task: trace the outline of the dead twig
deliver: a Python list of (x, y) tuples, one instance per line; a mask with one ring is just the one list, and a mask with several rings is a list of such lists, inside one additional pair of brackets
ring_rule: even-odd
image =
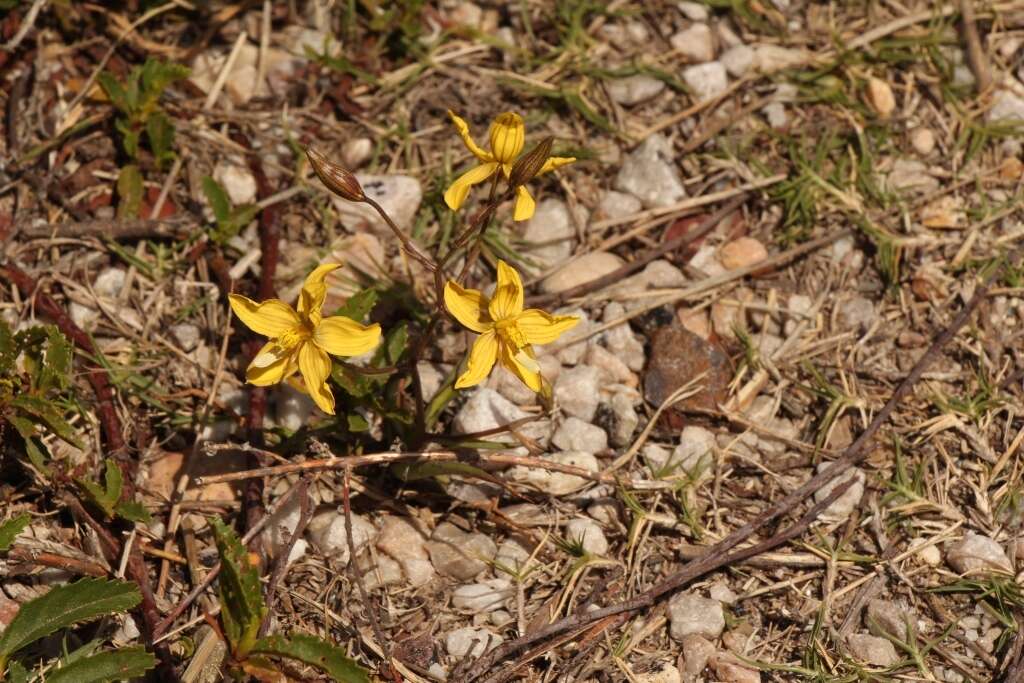
[(968, 63), (977, 83), (977, 92), (982, 93), (988, 91), (992, 84), (992, 79), (986, 55), (977, 28), (974, 4), (976, 0), (959, 0), (959, 6), (961, 18), (961, 31), (966, 44)]

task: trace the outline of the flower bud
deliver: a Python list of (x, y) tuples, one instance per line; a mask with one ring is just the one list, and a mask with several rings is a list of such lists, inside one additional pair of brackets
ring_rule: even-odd
[(551, 154), (554, 138), (549, 136), (542, 140), (531, 150), (519, 158), (512, 167), (509, 177), (509, 183), (512, 188), (522, 185), (533, 179), (540, 171)]
[(361, 202), (365, 201), (365, 195), (361, 186), (355, 176), (349, 171), (340, 165), (329, 161), (323, 153), (310, 146), (306, 151), (307, 156), (315, 173), (327, 188), (342, 198), (354, 202)]

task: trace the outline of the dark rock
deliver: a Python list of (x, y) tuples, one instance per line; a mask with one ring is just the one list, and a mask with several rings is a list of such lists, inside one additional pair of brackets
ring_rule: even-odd
[(676, 405), (681, 408), (715, 409), (726, 397), (727, 387), (732, 375), (730, 359), (718, 348), (679, 325), (661, 327), (654, 333), (647, 369), (644, 378), (644, 394), (647, 401), (656, 406), (661, 405), (670, 395), (702, 373), (708, 372), (702, 381), (703, 390)]

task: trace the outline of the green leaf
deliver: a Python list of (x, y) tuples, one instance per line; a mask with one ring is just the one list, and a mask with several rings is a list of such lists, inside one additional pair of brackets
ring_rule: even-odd
[(104, 71), (97, 76), (97, 81), (115, 107), (123, 113), (128, 113), (129, 107), (127, 95), (123, 86), (111, 73)]
[(27, 669), (17, 661), (12, 661), (8, 667), (7, 676), (4, 680), (7, 683), (28, 683), (29, 679), (29, 673)]
[(81, 446), (73, 429), (64, 419), (53, 403), (40, 397), (26, 394), (22, 394), (12, 399), (10, 405), (17, 408), (37, 418), (59, 437), (70, 444), (80, 448)]
[(218, 578), (221, 615), (225, 633), (236, 659), (244, 659), (249, 653), (257, 640), (258, 631), (267, 611), (262, 594), (257, 565), (232, 529), (215, 517), (211, 521), (223, 568)]
[(377, 349), (371, 362), (374, 367), (379, 367), (391, 365), (396, 365), (405, 351), (408, 345), (408, 329), (406, 323), (402, 322), (397, 325), (387, 333), (384, 343)]
[(15, 360), (18, 354), (18, 350), (15, 344), (15, 340), (10, 327), (3, 319), (0, 319), (0, 375), (7, 376), (14, 368)]
[(114, 510), (119, 517), (130, 521), (147, 523), (151, 520), (151, 516), (142, 504), (137, 501), (122, 501), (117, 504)]
[(201, 181), (203, 190), (209, 202), (214, 214), (218, 227), (225, 225), (230, 218), (232, 208), (230, 200), (226, 192), (220, 184), (210, 176), (204, 176)]
[(347, 415), (347, 424), (349, 432), (356, 433), (366, 432), (370, 427), (370, 425), (366, 418), (357, 413), (351, 413)]
[(127, 154), (134, 159), (138, 157), (139, 130), (134, 127), (127, 119), (120, 118), (115, 121), (115, 128), (122, 134), (122, 143)]
[(105, 615), (132, 609), (141, 602), (141, 596), (136, 586), (131, 583), (101, 579), (84, 579), (74, 583), (56, 587), (40, 597), (23, 604), (4, 632), (0, 636), (0, 673), (4, 669), (7, 659), (15, 652), (41, 638), (77, 623), (92, 620)]
[(47, 327), (47, 346), (45, 359), (39, 381), (39, 388), (44, 391), (54, 388), (63, 390), (68, 386), (70, 379), (72, 352), (72, 348), (65, 336), (53, 325)]
[(6, 418), (23, 439), (25, 443), (26, 451), (31, 463), (44, 475), (49, 476), (50, 471), (45, 463), (50, 457), (36, 434), (36, 425), (27, 418), (15, 415), (10, 415)]
[(128, 164), (121, 169), (117, 182), (117, 192), (119, 199), (117, 211), (117, 217), (121, 219), (132, 219), (139, 218), (144, 189), (141, 172), (136, 164)]
[(152, 58), (148, 58), (141, 70), (142, 102), (142, 108), (153, 107), (163, 92), (171, 83), (188, 77), (191, 73), (189, 69), (183, 65), (167, 62)]
[(85, 479), (76, 480), (85, 493), (89, 501), (102, 510), (107, 518), (113, 518), (117, 512), (123, 487), (123, 477), (120, 467), (111, 458), (105, 461), (104, 487)]
[(162, 111), (156, 111), (146, 120), (146, 129), (150, 147), (153, 153), (158, 167), (162, 167), (164, 163), (173, 159), (174, 155), (172, 148), (175, 131), (172, 123), (166, 114)]
[(147, 671), (155, 666), (156, 662), (154, 655), (146, 651), (143, 646), (121, 648), (115, 651), (99, 653), (79, 660), (62, 668), (50, 671), (46, 677), (46, 683), (103, 683), (124, 680), (141, 676)]
[(335, 311), (334, 315), (347, 317), (357, 322), (364, 323), (368, 315), (377, 303), (379, 296), (377, 290), (371, 288), (362, 290), (350, 296), (346, 302)]
[(16, 538), (28, 525), (31, 519), (29, 513), (23, 513), (0, 524), (0, 551), (7, 551)]
[(233, 209), (223, 229), (222, 239), (227, 240), (236, 235), (250, 223), (254, 219), (261, 209), (255, 204), (244, 204)]
[(292, 634), (287, 636), (275, 635), (259, 640), (253, 649), (254, 653), (279, 656), (297, 660), (316, 667), (327, 673), (338, 683), (369, 683), (369, 676), (367, 671), (345, 655), (340, 648), (319, 638), (306, 634)]

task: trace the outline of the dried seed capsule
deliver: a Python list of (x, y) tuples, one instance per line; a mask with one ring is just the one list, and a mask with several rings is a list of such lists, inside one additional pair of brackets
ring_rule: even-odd
[(365, 201), (365, 195), (361, 186), (355, 176), (349, 171), (340, 165), (330, 161), (317, 149), (310, 147), (305, 151), (314, 171), (327, 188), (344, 199), (354, 202), (361, 202)]
[(519, 158), (514, 164), (509, 176), (509, 183), (512, 188), (525, 184), (538, 174), (550, 156), (553, 144), (554, 138), (549, 136), (542, 140), (531, 150)]

